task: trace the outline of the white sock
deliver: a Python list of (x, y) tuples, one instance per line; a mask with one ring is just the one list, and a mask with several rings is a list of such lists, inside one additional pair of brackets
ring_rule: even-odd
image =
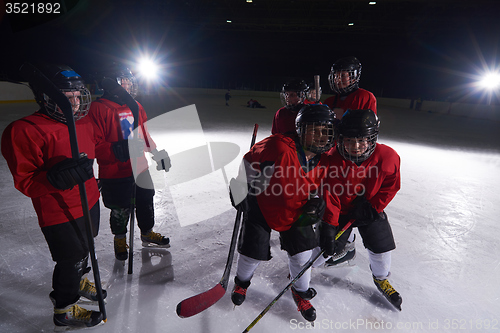
[(247, 282), (245, 281), (250, 281), (255, 271), (259, 265), (260, 264), (260, 260), (254, 259), (244, 255), (240, 254), (239, 255), (237, 268), (236, 275), (240, 281)]
[[(316, 268), (323, 265), (330, 257), (324, 258), (324, 257), (322, 254), (311, 267)], [(312, 255), (310, 256), (314, 258), (321, 250), (321, 247), (317, 247), (312, 250)]]
[(383, 280), (388, 278), (390, 274), (391, 262), (391, 251), (386, 252), (382, 253), (375, 253), (369, 250), (368, 249), (368, 254), (370, 265), (371, 270), (376, 279)]
[[(301, 252), (292, 256), (288, 255), (289, 261), (289, 268), (291, 279), (292, 279), (302, 270), (304, 265), (311, 259), (313, 250), (306, 250), (308, 251)], [(308, 290), (311, 277), (311, 267), (294, 283), (294, 289), (299, 292), (304, 292)]]

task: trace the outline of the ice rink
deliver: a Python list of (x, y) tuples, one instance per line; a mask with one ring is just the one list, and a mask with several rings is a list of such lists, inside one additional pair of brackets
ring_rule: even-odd
[[(311, 284), (319, 293), (311, 302), (318, 312), (315, 327), (305, 324), (288, 291), (250, 332), (500, 332), (500, 202), (498, 192), (500, 181), (500, 134), (498, 122), (380, 106), (378, 112), (381, 122), (379, 142), (393, 147), (401, 157), (402, 188), (386, 210), (398, 247), (393, 253), (391, 283), (403, 296), (402, 312), (393, 309), (375, 288), (368, 265), (367, 254), (358, 236), (356, 258), (353, 266), (334, 268), (318, 268), (313, 271)], [(172, 175), (176, 173), (175, 155), (197, 146), (190, 135), (200, 135), (195, 129), (186, 129), (185, 125), (168, 123), (168, 111), (195, 104), (206, 142), (234, 143), (240, 148), (228, 155), (236, 157), (201, 177), (171, 187), (167, 175), (154, 173), (156, 188), (155, 204), (157, 217), (155, 230), (171, 238), (170, 249), (142, 248), (138, 236), (134, 244), (134, 274), (128, 275), (126, 266), (114, 259), (113, 240), (108, 224), (109, 211), (101, 205), (101, 226), (95, 242), (101, 277), (108, 294), (106, 307), (108, 319), (104, 325), (94, 328), (93, 332), (241, 333), (287, 284), (287, 256), (280, 248), (276, 232), (272, 238), (272, 260), (261, 264), (255, 274), (244, 304), (234, 309), (229, 293), (233, 286), (234, 264), (227, 294), (211, 308), (191, 318), (179, 318), (174, 311), (181, 300), (212, 288), (221, 278), (226, 260), (235, 216), (228, 197), (221, 189), (225, 188), (224, 173), (228, 178), (235, 175), (242, 154), (248, 150), (254, 123), (259, 123), (258, 141), (269, 135), (274, 112), (281, 106), (278, 92), (275, 98), (241, 95), (235, 90), (227, 108), (222, 89), (220, 94), (184, 93), (149, 97), (142, 100), (150, 119), (148, 126), (159, 147), (168, 150), (173, 160)], [(53, 309), (49, 297), (53, 264), (30, 200), (15, 189), (5, 159), (0, 157), (0, 332), (48, 332), (54, 329), (52, 321)], [(35, 102), (14, 104), (0, 104), (0, 131), (10, 123), (37, 110)], [(248, 109), (245, 104), (250, 97), (257, 98), (266, 109)]]

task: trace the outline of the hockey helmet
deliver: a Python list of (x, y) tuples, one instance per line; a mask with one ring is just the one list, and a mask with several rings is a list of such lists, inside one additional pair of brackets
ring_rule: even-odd
[(326, 105), (320, 104), (307, 104), (301, 108), (297, 115), (295, 123), (296, 125), (296, 131), (300, 139), (301, 144), (305, 150), (320, 154), (329, 150), (333, 146), (335, 138), (335, 131), (334, 131), (337, 121), (335, 113)]
[(329, 73), (328, 79), (331, 89), (337, 94), (346, 95), (359, 88), (359, 83), (361, 74), (362, 66), (360, 62), (356, 57), (350, 56), (338, 60), (332, 65), (330, 75)]
[(288, 108), (292, 108), (303, 103), (306, 97), (307, 91), (309, 90), (309, 86), (305, 82), (304, 80), (293, 80), (288, 82), (283, 85), (282, 90), (280, 96), (282, 104)]
[(371, 109), (361, 110), (352, 110), (348, 109), (344, 114), (337, 127), (336, 135), (337, 151), (346, 159), (356, 163), (360, 163), (369, 158), (375, 150), (377, 140), (379, 132), (379, 126), (380, 122), (376, 114)]
[[(41, 73), (45, 76), (68, 97), (73, 109), (73, 116), (75, 121), (79, 120), (87, 115), (92, 101), (90, 92), (86, 87), (83, 78), (67, 65), (45, 64), (37, 66)], [(66, 118), (57, 104), (45, 93), (43, 85), (38, 82), (30, 81), (28, 83), (34, 94), (36, 102), (44, 109), (49, 116), (61, 122), (66, 122)]]
[(114, 62), (113, 62), (104, 68), (96, 73), (96, 77), (99, 88), (103, 89), (101, 83), (104, 78), (110, 78), (116, 80), (134, 99), (137, 95), (138, 91), (138, 85), (137, 80), (131, 71), (126, 65)]
[(318, 102), (320, 101), (322, 92), (322, 88), (320, 86), (318, 94), (316, 90), (314, 84), (310, 84), (309, 87), (309, 89), (307, 91), (307, 99), (312, 102)]

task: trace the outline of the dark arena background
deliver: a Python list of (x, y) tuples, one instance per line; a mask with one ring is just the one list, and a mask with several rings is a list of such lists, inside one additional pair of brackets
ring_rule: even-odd
[[(244, 304), (235, 308), (230, 297), (236, 267), (234, 263), (227, 293), (213, 306), (191, 318), (179, 318), (175, 306), (182, 300), (208, 290), (219, 282), (225, 266), (236, 213), (228, 196), (226, 180), (236, 176), (243, 155), (248, 151), (254, 125), (259, 124), (257, 142), (269, 136), (274, 113), (282, 106), (279, 92), (286, 81), (297, 77), (312, 83), (314, 75), (320, 75), (324, 99), (332, 94), (327, 79), (333, 61), (344, 56), (357, 56), (363, 65), (360, 87), (372, 91), (377, 99), (380, 130), (378, 142), (394, 148), (401, 157), (401, 189), (386, 209), (398, 248), (392, 254), (391, 282), (404, 299), (401, 313), (390, 306), (373, 284), (368, 257), (358, 233), (357, 256), (351, 265), (334, 268), (315, 267), (310, 284), (319, 292), (313, 301), (318, 316), (314, 327), (304, 321), (288, 291), (250, 331), (258, 333), (277, 332), (494, 332), (500, 330), (499, 198), (500, 170), (500, 88), (494, 75), (499, 73), (500, 2), (494, 0), (458, 1), (440, 0), (381, 0), (377, 1), (337, 0), (96, 1), (54, 1), (60, 5), (60, 13), (48, 13), (47, 2), (42, 2), (45, 13), (7, 13), (13, 2), (1, 1), (0, 132), (4, 131), (8, 124), (39, 109), (30, 90), (17, 73), (23, 62), (65, 62), (85, 77), (95, 99), (101, 94), (91, 79), (96, 68), (112, 60), (129, 65), (141, 83), (137, 100), (143, 104), (149, 119), (147, 125), (157, 145), (172, 157), (172, 168), (167, 174), (151, 169), (155, 187), (155, 230), (170, 237), (170, 249), (142, 248), (138, 236), (134, 246), (134, 273), (129, 275), (122, 262), (115, 260), (108, 211), (101, 203), (100, 231), (94, 242), (102, 281), (107, 293), (107, 321), (92, 332), (172, 332), (199, 333), (242, 332), (288, 283), (288, 259), (274, 231), (271, 238), (272, 260), (262, 263), (255, 273)], [(53, 332), (53, 306), (49, 298), (54, 265), (30, 199), (16, 190), (4, 156), (0, 156), (0, 332)], [(202, 146), (212, 147), (213, 157), (193, 155), (192, 166), (209, 166), (203, 175), (175, 163), (179, 157)], [(140, 70), (145, 59), (156, 66), (156, 72)], [(266, 108), (247, 108), (248, 100), (255, 99)], [(213, 163), (216, 152), (228, 158), (223, 164)], [(229, 88), (232, 97), (227, 107), (223, 96)], [(221, 152), (215, 147), (229, 147)]]

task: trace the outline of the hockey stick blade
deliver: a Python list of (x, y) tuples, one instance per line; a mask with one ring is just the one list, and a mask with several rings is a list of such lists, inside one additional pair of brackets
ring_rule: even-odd
[(226, 289), (219, 283), (211, 289), (204, 292), (200, 294), (196, 295), (184, 300), (177, 305), (176, 312), (179, 317), (183, 318), (187, 318), (197, 314), (201, 312), (210, 307), (223, 297), (226, 291)]
[[(200, 294), (191, 297), (182, 301), (177, 305), (176, 310), (179, 317), (184, 318), (190, 317), (205, 310), (214, 304), (223, 297), (227, 289), (232, 264), (242, 217), (242, 210), (238, 208), (235, 220), (228, 257), (223, 275), (220, 281), (216, 286), (209, 290)], [(255, 143), (258, 129), (258, 124), (255, 124), (254, 126), (250, 148), (252, 148)]]

